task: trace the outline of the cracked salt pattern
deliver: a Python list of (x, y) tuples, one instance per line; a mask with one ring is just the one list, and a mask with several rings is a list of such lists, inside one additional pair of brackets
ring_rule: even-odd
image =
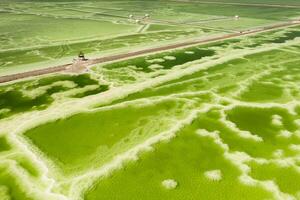
[[(74, 99), (62, 95), (54, 100), (53, 104), (44, 110), (36, 110), (19, 113), (0, 121), (0, 137), (6, 138), (6, 142), (0, 143), (0, 194), (5, 198), (9, 195), (6, 184), (10, 185), (22, 195), (28, 196), (32, 199), (51, 199), (55, 200), (96, 199), (103, 194), (103, 199), (117, 191), (134, 199), (139, 199), (132, 195), (145, 192), (145, 197), (148, 188), (160, 198), (169, 197), (178, 191), (186, 195), (191, 192), (200, 191), (199, 195), (209, 198), (222, 198), (208, 189), (221, 189), (225, 194), (232, 193), (226, 186), (237, 184), (245, 195), (257, 195), (257, 199), (299, 199), (300, 189), (300, 151), (299, 120), (300, 116), (299, 67), (299, 54), (284, 49), (299, 45), (299, 41), (289, 41), (282, 44), (274, 44), (252, 49), (220, 51), (212, 57), (195, 60), (166, 69), (152, 65), (150, 73), (131, 66), (115, 69), (97, 67), (93, 73), (99, 74), (100, 78), (111, 86), (109, 90), (83, 99)], [(88, 127), (82, 127), (89, 130), (80, 140), (72, 141), (76, 136), (76, 130), (82, 128), (74, 116), (82, 115), (102, 125), (96, 131)], [(50, 147), (61, 141), (59, 136), (50, 141), (38, 136), (47, 133), (47, 126), (52, 123), (53, 134), (62, 133), (67, 145), (54, 148)], [(60, 85), (70, 88), (75, 87), (74, 83), (66, 81), (48, 85), (32, 91), (22, 90), (28, 97), (35, 97), (50, 87)], [(176, 61), (176, 57), (164, 55), (161, 59), (154, 59), (148, 62), (158, 64), (165, 60)], [(111, 121), (101, 124), (94, 115)], [(203, 195), (197, 185), (202, 187), (209, 185)], [(75, 164), (78, 171), (71, 171), (69, 163)], [(72, 142), (77, 143), (75, 148), (83, 150), (68, 149)], [(107, 145), (102, 143), (106, 136), (100, 133), (108, 133)], [(191, 51), (183, 51), (184, 56), (192, 56)], [(160, 190), (161, 185), (168, 189), (167, 194)], [(74, 155), (61, 157), (67, 151)], [(94, 142), (94, 146), (89, 146), (88, 140)], [(137, 188), (131, 194), (129, 188)], [(0, 113), (9, 112), (1, 108)], [(68, 123), (75, 126), (68, 129)], [(108, 155), (105, 161), (101, 155)], [(86, 148), (91, 151), (82, 153)], [(119, 115), (110, 116), (114, 112)], [(294, 184), (288, 185), (292, 179)], [(114, 137), (115, 143), (110, 142)], [(158, 172), (163, 173), (161, 178)]]

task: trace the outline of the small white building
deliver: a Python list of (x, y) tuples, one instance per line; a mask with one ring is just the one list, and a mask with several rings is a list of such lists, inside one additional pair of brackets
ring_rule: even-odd
[(239, 20), (240, 18), (240, 16), (239, 15), (235, 15), (235, 20)]

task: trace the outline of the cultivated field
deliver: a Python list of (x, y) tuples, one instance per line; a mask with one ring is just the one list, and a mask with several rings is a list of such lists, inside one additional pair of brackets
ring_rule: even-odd
[[(149, 200), (158, 199), (191, 200), (256, 199), (300, 200), (300, 25), (291, 26), (248, 35), (133, 57), (93, 65), (82, 73), (54, 73), (0, 84), (0, 200), (14, 199), (19, 200)], [(300, 14), (300, 4), (293, 0), (281, 2), (275, 0), (255, 1), (224, 0), (221, 5), (216, 1), (154, 1), (39, 2), (1, 2), (0, 21), (0, 75), (17, 73), (67, 63), (75, 57), (79, 51), (84, 51), (88, 57), (98, 57), (156, 47), (181, 42), (244, 31), (297, 19)], [(132, 13), (141, 21), (137, 23), (128, 17)], [(142, 19), (147, 12), (151, 18)], [(234, 15), (241, 16), (237, 20)]]

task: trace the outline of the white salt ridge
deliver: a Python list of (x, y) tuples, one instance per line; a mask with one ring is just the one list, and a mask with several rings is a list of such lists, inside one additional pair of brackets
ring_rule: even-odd
[(279, 134), (278, 133), (278, 137), (285, 138), (290, 138), (293, 134), (293, 133), (287, 130), (281, 130)]
[(243, 175), (239, 176), (239, 181), (244, 184), (249, 186), (253, 186), (257, 185), (258, 182), (256, 182), (258, 181), (249, 176), (245, 174), (241, 174)]
[(276, 164), (278, 166), (282, 168), (287, 168), (294, 165), (294, 160), (290, 158), (280, 158), (282, 159), (278, 159), (274, 161)]
[(273, 115), (272, 118), (272, 122), (271, 122), (273, 126), (280, 127), (284, 126), (283, 125), (282, 118), (280, 115)]
[(300, 128), (300, 119), (296, 119), (295, 121), (294, 119), (294, 123)]
[(157, 59), (146, 60), (146, 62), (151, 63), (160, 63), (166, 61), (162, 58), (155, 58)]
[(298, 138), (300, 138), (300, 130), (296, 130), (298, 131), (295, 131), (295, 136)]
[(100, 86), (97, 85), (89, 85), (79, 88), (71, 89), (62, 93), (56, 93), (52, 94), (52, 97), (57, 98), (59, 98), (61, 96), (71, 96), (73, 94), (83, 93), (84, 92), (96, 89)]
[(300, 145), (299, 144), (295, 145), (297, 144), (291, 144), (290, 146), (289, 144), (289, 149), (294, 151), (298, 151), (300, 154)]
[(167, 60), (176, 60), (176, 57), (172, 56), (165, 56), (164, 59)]
[(277, 149), (274, 153), (273, 151), (273, 155), (275, 158), (279, 158), (283, 157), (284, 153), (285, 152), (281, 149)]
[(186, 51), (183, 53), (188, 54), (194, 54), (194, 52), (192, 51)]
[(239, 87), (241, 88), (236, 91), (232, 93), (232, 96), (236, 97), (240, 97), (243, 93), (249, 91), (249, 86), (250, 86), (258, 80), (267, 75), (271, 74), (271, 72), (278, 71), (279, 71), (279, 69), (272, 69), (274, 70), (269, 70), (263, 71), (254, 75), (249, 78), (246, 79), (239, 83)]
[(218, 131), (210, 132), (205, 129), (198, 129), (196, 132), (197, 135), (204, 137), (208, 137), (213, 138), (215, 143), (219, 146), (223, 148), (225, 151), (229, 150), (229, 148), (227, 144), (223, 143), (223, 142), (219, 135), (220, 132)]
[(261, 183), (264, 187), (265, 188), (271, 192), (272, 192), (275, 199), (280, 200), (295, 200), (292, 196), (281, 192), (279, 187), (278, 187), (274, 181), (269, 180), (267, 181), (261, 181)]
[(10, 109), (6, 108), (2, 109), (0, 109), (0, 115), (3, 114), (10, 112)]
[(53, 193), (48, 191), (43, 191), (38, 186), (37, 188), (35, 184), (37, 184), (33, 178), (27, 175), (29, 174), (25, 173), (23, 172), (25, 171), (20, 170), (19, 165), (15, 161), (9, 160), (5, 161), (1, 160), (1, 166), (6, 166), (7, 172), (7, 173), (12, 174), (17, 177), (18, 177), (18, 181), (17, 183), (20, 187), (25, 188), (26, 188), (25, 194), (29, 195), (33, 197), (33, 199), (38, 199), (57, 200), (68, 200), (68, 198), (60, 194)]
[(49, 89), (56, 86), (63, 86), (63, 87), (71, 89), (77, 86), (73, 81), (69, 81), (65, 80), (67, 81), (58, 81), (49, 85), (39, 87), (39, 88), (29, 91), (23, 91), (23, 95), (27, 97), (32, 98), (32, 99), (37, 97), (45, 93)]
[(149, 66), (149, 69), (155, 70), (164, 68), (164, 66), (157, 64), (153, 64)]
[(282, 77), (283, 79), (284, 80), (289, 81), (293, 80), (293, 76), (289, 75), (286, 75)]
[(245, 175), (250, 172), (251, 169), (250, 168), (247, 164), (243, 164), (252, 160), (252, 158), (247, 154), (248, 153), (236, 151), (231, 153), (229, 152), (225, 152), (224, 157), (229, 160), (239, 168)]
[(162, 182), (163, 187), (164, 187), (169, 190), (175, 189), (177, 187), (178, 183), (173, 179), (167, 179), (163, 181)]
[(206, 171), (204, 174), (205, 177), (212, 181), (220, 181), (222, 178), (222, 174), (221, 170), (212, 170), (210, 171)]

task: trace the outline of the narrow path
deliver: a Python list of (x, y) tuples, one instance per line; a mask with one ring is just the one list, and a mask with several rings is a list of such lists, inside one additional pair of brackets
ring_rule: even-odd
[[(160, 47), (152, 48), (115, 55), (92, 59), (82, 63), (82, 66), (77, 66), (80, 67), (85, 66), (87, 67), (102, 63), (120, 60), (120, 59), (124, 59), (151, 53), (154, 53), (162, 51), (170, 50), (178, 48), (201, 44), (211, 42), (219, 41), (223, 40), (237, 37), (247, 35), (263, 32), (272, 31), (270, 30), (281, 28), (298, 25), (300, 24), (300, 20), (298, 21), (292, 21), (264, 27), (259, 28), (237, 33), (232, 33), (220, 36), (217, 36), (205, 39), (196, 40), (173, 44)], [(22, 73), (15, 74), (3, 76), (0, 76), (0, 83), (3, 83), (12, 81), (29, 77), (36, 76), (53, 73), (58, 72), (62, 72), (67, 70), (73, 66), (73, 62), (68, 64), (62, 65), (54, 67), (45, 68), (43, 69), (30, 71)]]

